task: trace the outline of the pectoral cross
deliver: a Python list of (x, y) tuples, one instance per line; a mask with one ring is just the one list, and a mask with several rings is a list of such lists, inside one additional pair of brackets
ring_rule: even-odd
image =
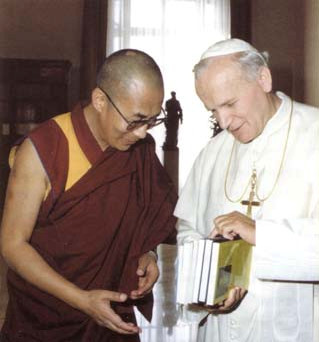
[(259, 206), (260, 204), (260, 202), (256, 201), (254, 201), (255, 194), (256, 180), (257, 176), (256, 171), (256, 169), (253, 169), (252, 175), (251, 178), (251, 188), (248, 200), (245, 200), (241, 201), (242, 206), (243, 205), (248, 205), (246, 215), (251, 218), (252, 216), (252, 206)]

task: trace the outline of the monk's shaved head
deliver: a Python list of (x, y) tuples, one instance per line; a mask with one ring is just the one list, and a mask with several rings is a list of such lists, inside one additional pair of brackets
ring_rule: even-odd
[(116, 52), (107, 57), (98, 74), (97, 79), (97, 86), (108, 92), (110, 96), (119, 97), (128, 94), (134, 94), (134, 88), (139, 84), (156, 89), (163, 90), (163, 80), (161, 72), (158, 66), (152, 57), (141, 51), (132, 49), (124, 49)]

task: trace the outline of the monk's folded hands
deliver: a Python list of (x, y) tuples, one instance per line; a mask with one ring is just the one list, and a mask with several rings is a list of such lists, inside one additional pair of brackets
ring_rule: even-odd
[(144, 253), (139, 259), (138, 266), (136, 274), (138, 275), (139, 279), (138, 284), (138, 288), (132, 291), (130, 295), (131, 299), (135, 300), (143, 297), (151, 291), (153, 287), (159, 276), (159, 271), (156, 258), (152, 253)]
[(123, 293), (116, 292), (104, 290), (92, 290), (87, 292), (85, 308), (84, 306), (83, 311), (95, 320), (99, 325), (104, 326), (109, 329), (121, 334), (136, 334), (140, 332), (140, 328), (131, 322), (124, 322), (120, 316), (115, 313), (111, 306), (111, 302), (123, 302), (127, 300), (127, 295)]

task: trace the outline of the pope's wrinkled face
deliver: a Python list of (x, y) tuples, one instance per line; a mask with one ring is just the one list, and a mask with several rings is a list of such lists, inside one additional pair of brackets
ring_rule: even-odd
[(260, 75), (255, 79), (250, 79), (246, 76), (238, 63), (228, 57), (220, 57), (208, 64), (207, 69), (202, 70), (199, 74), (195, 82), (195, 86), (197, 94), (208, 110), (210, 110), (222, 129), (226, 129), (240, 142), (245, 143), (249, 142), (255, 138), (261, 133), (272, 114), (269, 110), (269, 100), (267, 95), (271, 90), (271, 76), (268, 68), (264, 67), (260, 68)]
[(127, 121), (144, 120), (151, 119), (161, 113), (161, 109), (163, 98), (163, 91), (161, 88), (147, 87), (141, 84), (137, 84), (133, 90), (123, 95), (119, 94), (113, 98), (99, 89), (98, 90), (103, 98), (104, 104), (100, 112), (99, 123), (100, 136), (107, 145), (122, 151), (126, 151), (139, 140), (145, 138), (149, 126), (145, 124), (133, 129), (128, 129), (128, 125)]

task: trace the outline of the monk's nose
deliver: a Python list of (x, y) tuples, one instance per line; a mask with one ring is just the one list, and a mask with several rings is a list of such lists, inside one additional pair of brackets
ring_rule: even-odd
[(134, 135), (138, 137), (140, 139), (146, 138), (145, 137), (147, 133), (148, 126), (146, 124), (142, 126), (138, 128), (137, 128), (133, 131)]

